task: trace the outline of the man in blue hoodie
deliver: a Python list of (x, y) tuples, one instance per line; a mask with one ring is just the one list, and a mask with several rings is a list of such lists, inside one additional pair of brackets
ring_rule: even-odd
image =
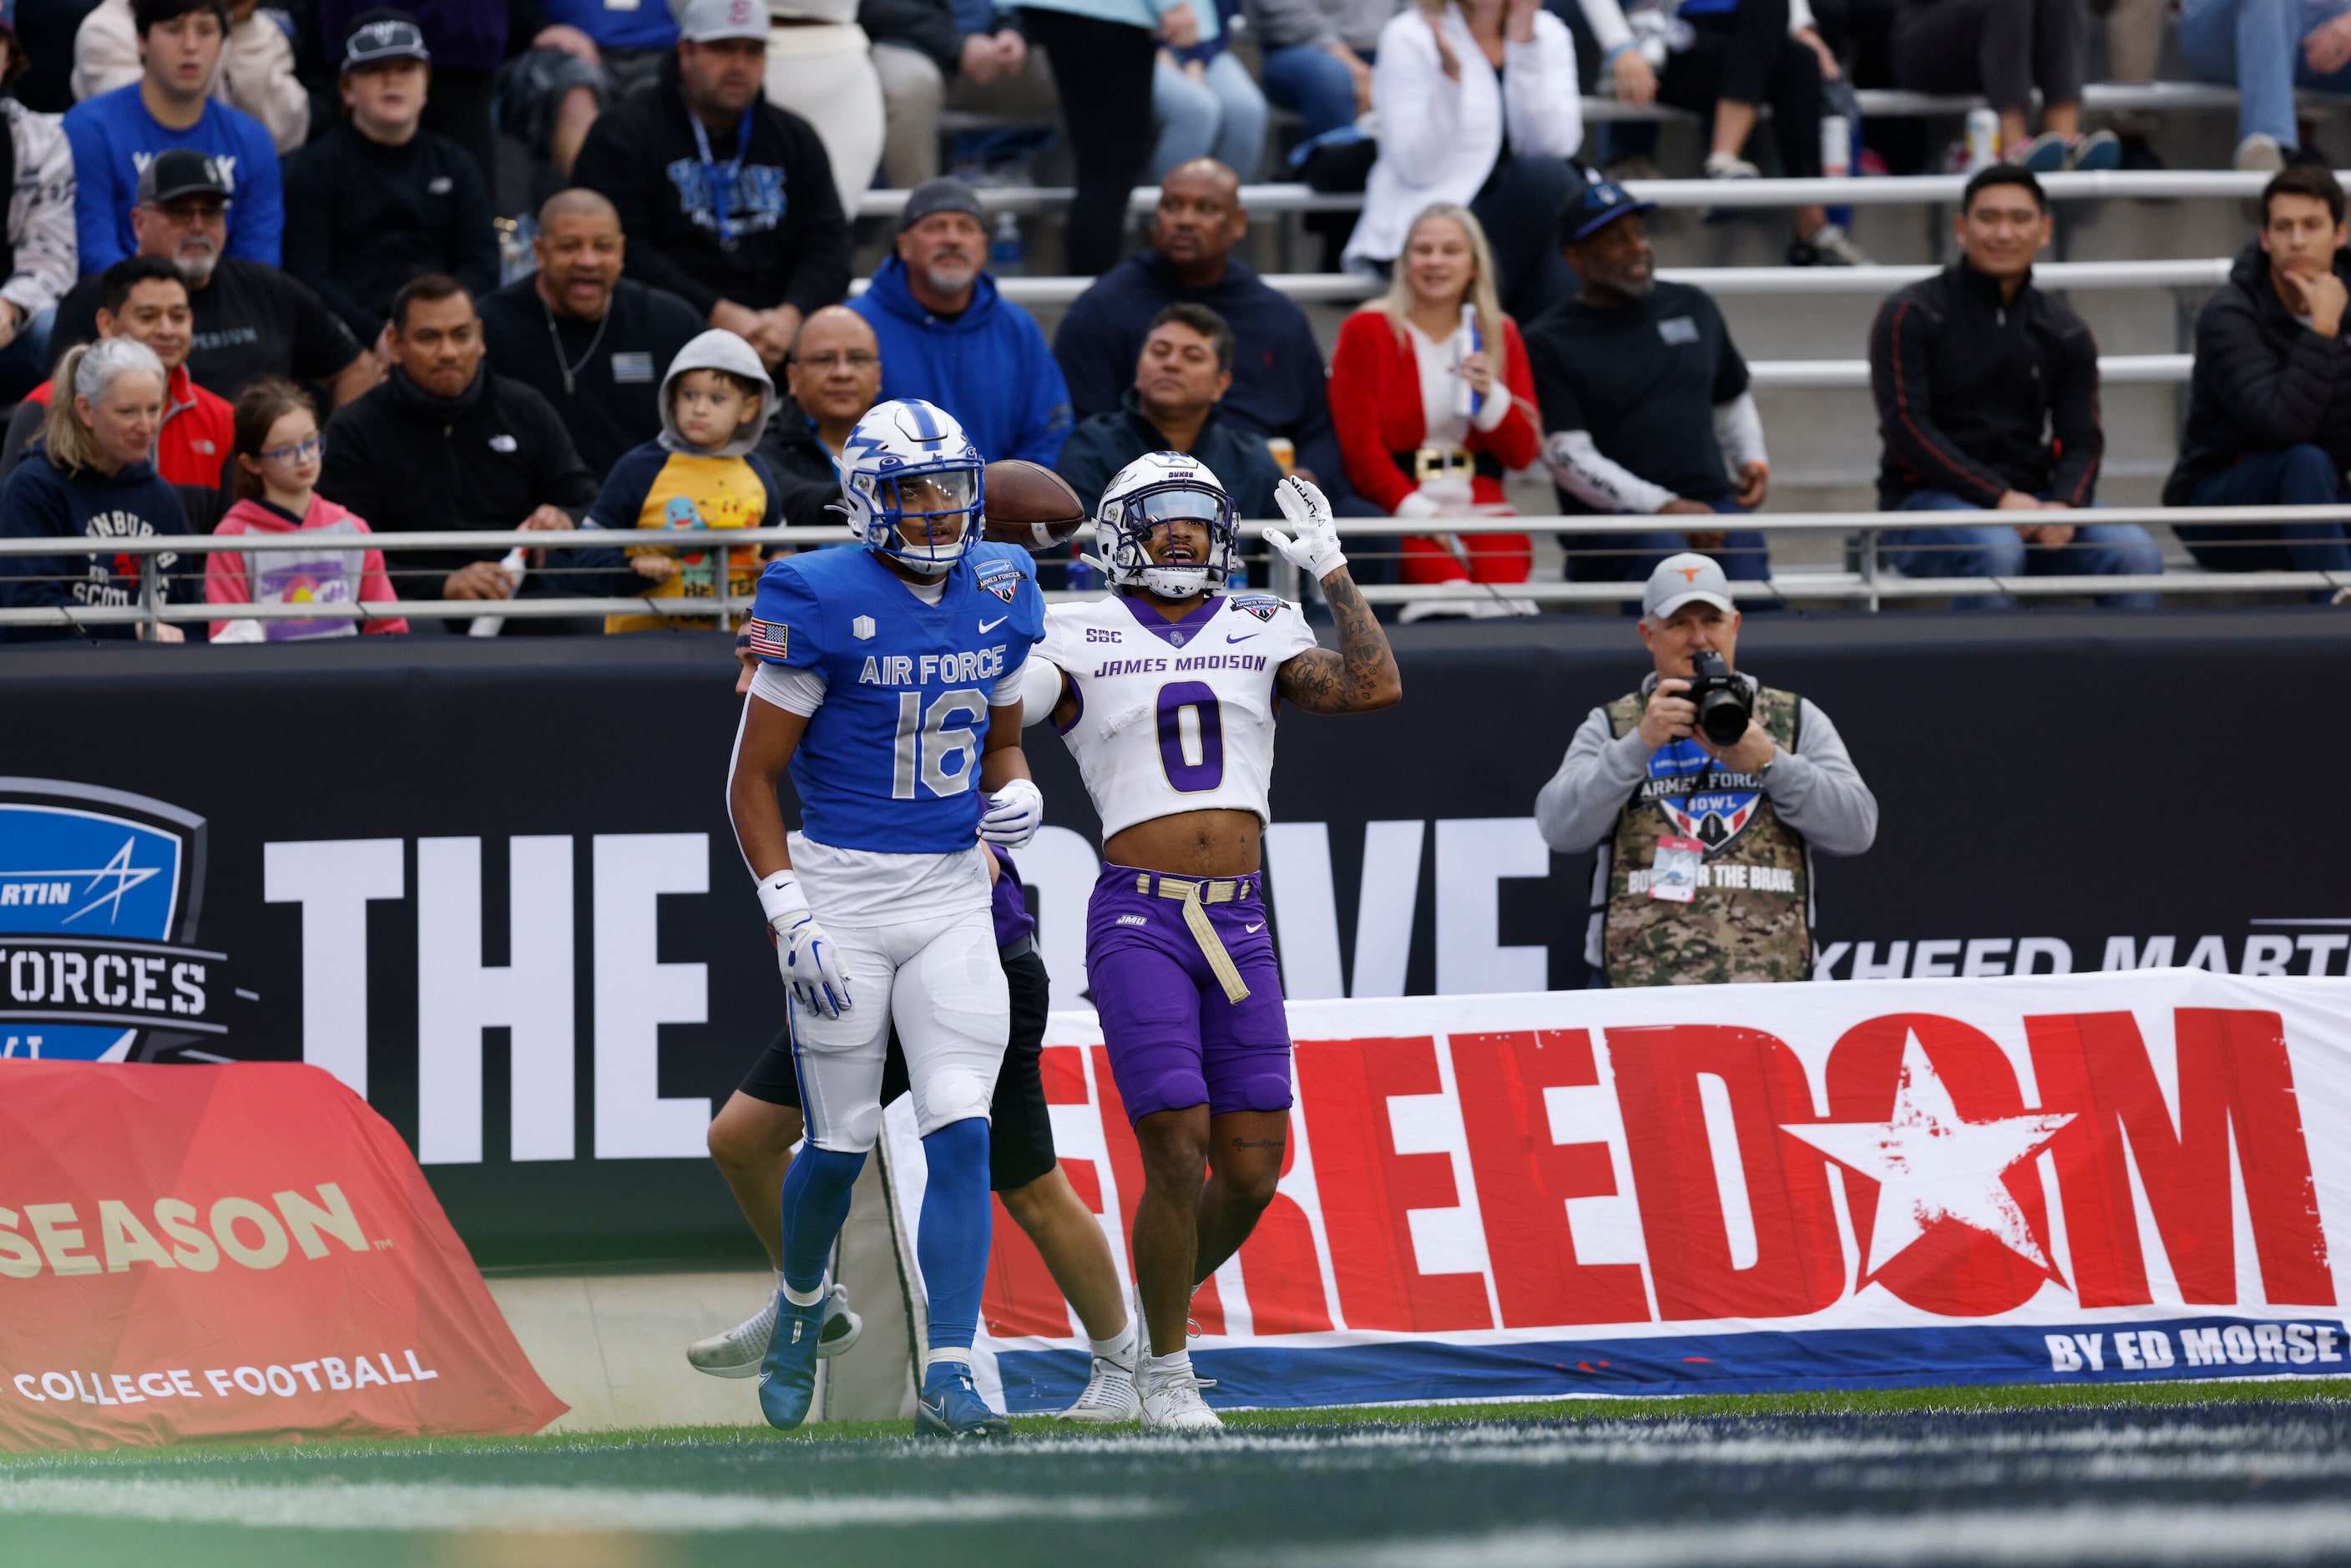
[(988, 243), (979, 202), (970, 186), (945, 177), (925, 182), (911, 192), (900, 220), (894, 255), (875, 273), (868, 291), (850, 305), (872, 326), (881, 348), (883, 400), (922, 399), (944, 409), (958, 422), (987, 462), (1018, 457), (1052, 466), (1071, 427), (1070, 399), (1063, 377), (1035, 319), (1002, 297), (981, 266)]
[(79, 270), (85, 277), (101, 271), (139, 249), (131, 217), (140, 175), (160, 152), (177, 147), (193, 148), (209, 158), (229, 196), (225, 254), (231, 257), (279, 266), (283, 214), (279, 158), (269, 134), (257, 120), (209, 96), (229, 28), (225, 0), (133, 0), (132, 10), (141, 42), (144, 73), (139, 81), (77, 104), (62, 120), (78, 177), (76, 200)]

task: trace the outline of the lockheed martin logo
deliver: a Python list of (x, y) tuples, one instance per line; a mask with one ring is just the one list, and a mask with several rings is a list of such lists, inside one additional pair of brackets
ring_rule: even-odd
[(0, 778), (0, 1057), (149, 1061), (164, 1051), (223, 1061), (191, 1045), (225, 1032), (216, 1000), (226, 984), (223, 955), (193, 947), (201, 908), (206, 836), (204, 819), (160, 800), (99, 787), (54, 780)]

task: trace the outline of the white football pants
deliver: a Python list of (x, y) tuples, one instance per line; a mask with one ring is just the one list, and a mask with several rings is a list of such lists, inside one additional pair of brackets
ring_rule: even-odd
[(896, 1025), (920, 1132), (925, 1136), (963, 1118), (987, 1116), (1009, 1030), (1008, 992), (987, 908), (957, 915), (870, 927), (844, 926), (818, 915), (849, 973), (853, 1008), (831, 1020), (792, 1003), (790, 1021), (808, 1133), (818, 1147), (841, 1153), (864, 1153), (877, 1142), (881, 1123), (880, 1092), (890, 1026)]

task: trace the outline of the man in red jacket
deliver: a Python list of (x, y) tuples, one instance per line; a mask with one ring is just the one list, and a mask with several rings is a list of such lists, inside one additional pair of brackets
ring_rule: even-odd
[[(164, 416), (154, 455), (159, 473), (168, 483), (218, 489), (233, 450), (234, 412), (230, 402), (193, 382), (184, 364), (193, 340), (191, 303), (186, 284), (170, 260), (136, 255), (111, 267), (101, 276), (102, 301), (95, 318), (100, 338), (127, 337), (146, 346), (161, 360), (168, 374)], [(12, 469), (46, 417), (52, 384), (46, 381), (28, 393), (9, 422), (4, 443), (0, 443), (0, 480)]]

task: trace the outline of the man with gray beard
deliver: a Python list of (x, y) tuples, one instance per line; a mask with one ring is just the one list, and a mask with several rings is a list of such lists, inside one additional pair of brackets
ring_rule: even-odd
[(1068, 386), (1034, 318), (999, 295), (994, 278), (983, 270), (989, 237), (977, 193), (959, 181), (942, 176), (909, 192), (892, 254), (874, 274), (869, 290), (847, 307), (872, 325), (883, 368), (880, 394), (884, 401), (917, 399), (935, 404), (956, 420), (987, 462), (1017, 457), (1052, 466), (1072, 424)]
[[(169, 260), (189, 285), (193, 336), (186, 364), (196, 383), (232, 402), (249, 384), (267, 375), (288, 376), (318, 388), (329, 406), (339, 405), (366, 391), (381, 378), (381, 367), (314, 292), (273, 266), (224, 256), (228, 188), (211, 157), (193, 149), (172, 149), (157, 155), (140, 176), (131, 224), (138, 254)], [(84, 278), (58, 305), (51, 352), (95, 340), (103, 285), (96, 275)]]

